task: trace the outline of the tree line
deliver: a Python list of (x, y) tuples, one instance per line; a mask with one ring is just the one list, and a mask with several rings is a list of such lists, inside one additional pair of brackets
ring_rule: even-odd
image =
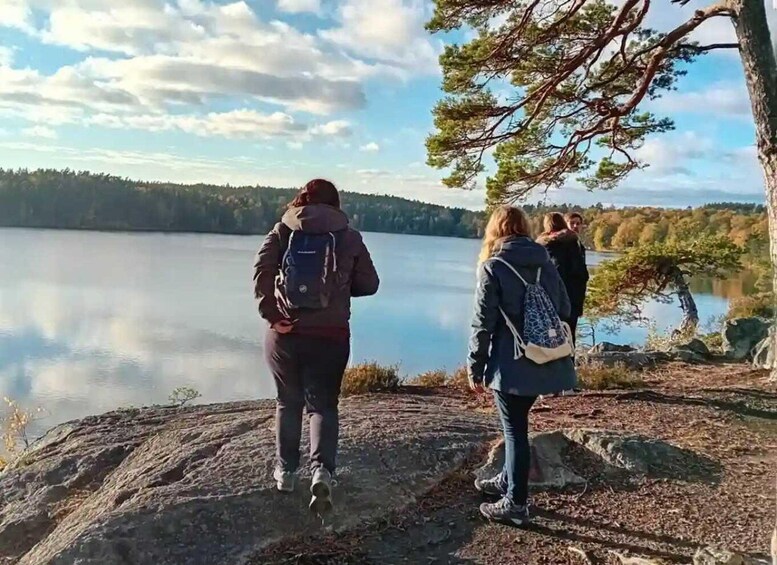
[[(141, 182), (109, 175), (67, 170), (0, 170), (0, 226), (78, 229), (211, 232), (233, 234), (262, 234), (271, 229), (293, 196), (295, 190), (262, 186), (242, 187)], [(554, 206), (524, 205), (532, 220), (535, 233), (542, 232), (542, 218), (547, 211), (580, 212), (589, 224), (583, 239), (589, 248), (602, 251), (622, 251), (642, 245), (679, 242), (704, 236), (725, 236), (752, 255), (765, 256), (768, 252), (768, 233), (765, 207), (758, 204), (716, 203), (693, 209), (667, 209), (646, 207), (616, 208), (599, 205), (585, 208), (564, 204)], [(442, 207), (396, 197), (343, 193), (343, 206), (356, 229), (377, 232), (481, 238), (485, 221), (484, 212)]]

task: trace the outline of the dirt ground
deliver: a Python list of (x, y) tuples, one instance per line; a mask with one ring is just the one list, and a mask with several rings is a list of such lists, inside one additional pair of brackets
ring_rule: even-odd
[[(532, 492), (534, 523), (524, 530), (485, 522), (476, 511), (481, 500), (472, 487), (472, 471), (480, 462), (480, 456), (460, 473), (449, 478), (414, 507), (379, 524), (367, 525), (360, 531), (343, 534), (327, 533), (316, 539), (296, 539), (256, 557), (256, 563), (279, 564), (583, 564), (587, 560), (569, 548), (585, 551), (590, 563), (621, 563), (615, 554), (658, 558), (668, 563), (690, 563), (698, 547), (713, 545), (766, 558), (775, 521), (775, 483), (777, 467), (777, 393), (764, 372), (751, 371), (741, 365), (694, 366), (674, 364), (645, 374), (646, 388), (640, 390), (596, 392), (544, 399), (532, 412), (532, 426), (535, 431), (574, 427), (603, 428), (633, 432), (671, 442), (716, 462), (715, 476), (696, 479), (690, 469), (687, 477), (665, 478), (604, 477), (593, 464), (586, 470), (587, 485), (574, 491)], [(586, 461), (576, 461), (576, 469), (585, 468)], [(472, 409), (488, 409), (483, 404)], [(457, 394), (448, 390), (438, 394)]]

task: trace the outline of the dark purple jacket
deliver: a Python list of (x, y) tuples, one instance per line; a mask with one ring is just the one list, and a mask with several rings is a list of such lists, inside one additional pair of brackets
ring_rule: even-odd
[[(289, 209), (281, 220), (266, 237), (254, 263), (254, 291), (260, 314), (270, 325), (285, 319), (296, 319), (295, 327), (301, 330), (308, 328), (348, 328), (351, 312), (351, 297), (356, 297), (373, 295), (378, 291), (379, 279), (370, 255), (359, 232), (350, 228), (346, 214), (338, 208), (318, 204)], [(319, 310), (301, 310), (291, 313), (286, 306), (287, 302), (280, 287), (280, 264), (289, 238), (282, 235), (283, 230), (298, 231), (314, 234), (341, 232), (336, 252), (339, 275), (335, 291), (327, 308)]]

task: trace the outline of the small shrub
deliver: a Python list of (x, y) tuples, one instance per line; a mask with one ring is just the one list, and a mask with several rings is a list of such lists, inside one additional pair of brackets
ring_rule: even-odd
[(434, 370), (432, 371), (428, 371), (419, 375), (408, 381), (408, 384), (425, 387), (438, 387), (445, 386), (450, 377), (445, 370)]
[(720, 331), (708, 333), (700, 336), (699, 337), (705, 344), (711, 352), (721, 351), (723, 348), (723, 337)]
[(577, 369), (579, 384), (583, 389), (594, 390), (625, 389), (644, 387), (644, 382), (640, 375), (634, 371), (629, 370), (624, 364), (616, 364), (612, 366), (608, 366), (600, 362), (590, 362), (592, 363), (582, 365)]
[(382, 366), (375, 362), (369, 362), (349, 367), (346, 371), (343, 380), (341, 391), (342, 395), (345, 396), (375, 392), (395, 391), (399, 386), (400, 382), (398, 371), (398, 366)]
[(0, 473), (10, 464), (14, 462), (17, 466), (25, 464), (24, 454), (29, 449), (34, 438), (31, 438), (29, 429), (31, 424), (44, 418), (46, 414), (44, 409), (40, 408), (30, 410), (20, 407), (17, 402), (7, 398), (3, 398), (8, 410), (0, 420), (0, 433), (5, 455), (0, 457)]
[(729, 308), (726, 318), (730, 319), (759, 316), (757, 317), (773, 318), (775, 314), (775, 305), (773, 292), (762, 292), (753, 295), (735, 298), (730, 302)]
[(189, 403), (194, 401), (202, 396), (199, 391), (190, 387), (178, 387), (173, 390), (169, 397), (170, 403), (179, 406), (177, 407), (182, 407)]
[(454, 388), (465, 390), (469, 390), (469, 382), (468, 371), (466, 367), (462, 366), (455, 370), (449, 377), (446, 384)]

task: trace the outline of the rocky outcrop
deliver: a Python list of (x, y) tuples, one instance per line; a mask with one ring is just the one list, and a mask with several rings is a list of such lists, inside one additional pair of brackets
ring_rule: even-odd
[(622, 345), (616, 344), (609, 342), (605, 341), (597, 344), (589, 351), (590, 354), (613, 353), (613, 352), (624, 353), (633, 352), (637, 349), (629, 345)]
[(753, 351), (753, 367), (756, 369), (772, 369), (775, 363), (774, 334), (776, 329), (773, 325), (769, 330), (767, 337), (766, 337), (757, 344)]
[(675, 345), (670, 349), (670, 354), (675, 356), (682, 361), (693, 363), (703, 363), (711, 357), (711, 353), (708, 347), (701, 339), (694, 338), (686, 342)]
[[(55, 427), (25, 457), (0, 474), (0, 563), (28, 565), (108, 565), (129, 563), (163, 565), (239, 565), (263, 548), (289, 535), (319, 532), (321, 525), (307, 510), (306, 477), (295, 495), (283, 496), (275, 491), (271, 478), (274, 461), (274, 402), (245, 402), (177, 409), (161, 408), (114, 412)], [(339, 531), (364, 524), (405, 507), (459, 467), (497, 431), (494, 417), (465, 410), (460, 401), (440, 396), (392, 394), (350, 398), (343, 401), (340, 466), (331, 526)]]
[(672, 356), (668, 353), (664, 352), (646, 352), (640, 351), (618, 352), (617, 351), (592, 354), (580, 359), (581, 363), (600, 364), (610, 367), (621, 365), (630, 370), (640, 370), (657, 366), (658, 365), (673, 360)]
[(768, 561), (762, 559), (751, 557), (735, 552), (723, 549), (712, 547), (707, 547), (698, 550), (694, 556), (693, 561), (693, 565), (768, 565)]
[(723, 345), (723, 350), (724, 354), (728, 359), (738, 361), (752, 358), (753, 351), (759, 343), (767, 337), (772, 322), (765, 319), (756, 317), (740, 318), (726, 321), (725, 325), (722, 331)]
[[(578, 471), (577, 466), (580, 461), (597, 461), (604, 473), (627, 473), (636, 477), (672, 478), (677, 480), (692, 481), (698, 480), (715, 481), (719, 479), (721, 469), (719, 464), (695, 453), (672, 445), (666, 442), (637, 435), (602, 430), (584, 429), (568, 429), (532, 434), (530, 438), (532, 457), (532, 466), (530, 470), (530, 484), (535, 488), (561, 488), (585, 484), (584, 470)], [(504, 445), (501, 441), (492, 449), (487, 463), (476, 471), (477, 478), (490, 478), (499, 473), (504, 465)]]

